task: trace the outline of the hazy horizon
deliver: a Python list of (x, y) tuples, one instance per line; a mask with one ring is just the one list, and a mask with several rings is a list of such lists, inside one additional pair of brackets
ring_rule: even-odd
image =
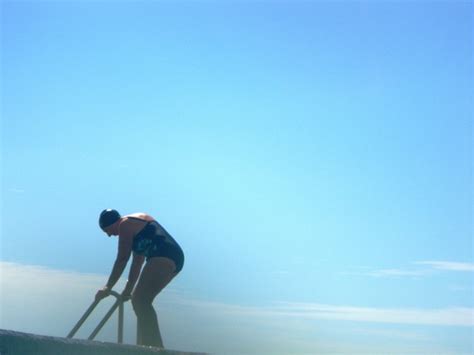
[[(223, 354), (320, 354), (385, 353), (410, 354), (416, 353), (469, 354), (468, 350), (463, 348), (463, 344), (469, 342), (473, 324), (474, 309), (460, 307), (391, 309), (359, 307), (348, 305), (332, 305), (277, 302), (263, 306), (255, 305), (242, 305), (207, 301), (194, 298), (173, 283), (155, 300), (166, 348), (177, 350)], [(93, 290), (102, 284), (107, 275), (89, 274), (58, 270), (37, 266), (0, 262), (2, 314), (0, 318), (0, 328), (51, 336), (65, 337), (93, 301)], [(115, 300), (111, 297), (100, 304), (74, 337), (86, 339)], [(125, 303), (124, 343), (135, 344), (136, 322), (130, 303)], [(117, 342), (117, 314), (116, 312), (94, 340)], [(429, 339), (432, 332), (438, 335), (436, 343)], [(456, 346), (449, 345), (450, 338), (459, 342)], [(35, 292), (24, 292), (25, 284)], [(50, 319), (55, 319), (54, 323), (43, 324)], [(125, 283), (123, 278), (118, 285), (123, 287)], [(20, 310), (23, 316), (17, 317)], [(333, 327), (337, 325), (337, 332)]]

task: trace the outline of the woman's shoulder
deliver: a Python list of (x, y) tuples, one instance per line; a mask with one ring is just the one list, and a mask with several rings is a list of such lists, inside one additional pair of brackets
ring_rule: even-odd
[(135, 213), (124, 216), (120, 225), (119, 235), (124, 236), (130, 236), (134, 235), (143, 228), (146, 223), (144, 222), (149, 222), (154, 221), (153, 217), (145, 213)]
[(128, 217), (132, 219), (139, 219), (147, 221), (153, 221), (155, 220), (153, 217), (146, 213), (142, 212), (136, 212), (138, 213), (133, 213), (125, 216), (123, 216), (127, 218)]

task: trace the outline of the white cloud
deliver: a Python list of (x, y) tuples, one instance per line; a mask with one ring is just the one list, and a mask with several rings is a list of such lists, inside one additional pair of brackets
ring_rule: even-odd
[(438, 270), (451, 271), (462, 271), (469, 272), (474, 271), (474, 263), (459, 262), (441, 261), (418, 261), (420, 262), (416, 262), (416, 264), (429, 266), (434, 269)]
[(365, 274), (367, 275), (375, 277), (401, 277), (405, 276), (416, 277), (424, 276), (430, 273), (429, 271), (425, 270), (421, 270), (387, 269), (382, 269), (380, 270), (376, 270), (368, 272)]
[(339, 272), (338, 274), (346, 276), (369, 276), (375, 278), (395, 278), (408, 277), (416, 279), (433, 273), (431, 270), (421, 269), (413, 270), (415, 269), (405, 269), (389, 268), (387, 269), (378, 269), (363, 271)]
[(8, 191), (14, 193), (21, 194), (25, 193), (25, 190), (20, 188), (9, 188)]
[(333, 320), (340, 320), (366, 322), (404, 324), (434, 325), (447, 326), (474, 326), (474, 309), (466, 307), (452, 307), (435, 309), (399, 308), (384, 308), (341, 306), (305, 303), (287, 303), (276, 309), (276, 311), (291, 316), (296, 316), (306, 318)]
[(417, 278), (434, 274), (438, 271), (465, 272), (470, 272), (474, 271), (474, 263), (439, 261), (419, 261), (411, 263), (418, 266), (415, 268), (392, 268), (371, 270), (351, 272), (345, 272), (340, 274), (347, 275), (369, 276), (379, 278), (402, 277), (408, 277)]
[(243, 306), (221, 303), (187, 300), (181, 299), (174, 302), (197, 309), (202, 309), (212, 313), (226, 314), (230, 316), (249, 317), (258, 317), (291, 318), (321, 320), (333, 320), (382, 323), (403, 324), (435, 325), (444, 326), (474, 326), (474, 308), (464, 307), (451, 307), (434, 309), (400, 308), (386, 308), (364, 307), (345, 306), (314, 303), (285, 303), (281, 302), (270, 306), (262, 307)]

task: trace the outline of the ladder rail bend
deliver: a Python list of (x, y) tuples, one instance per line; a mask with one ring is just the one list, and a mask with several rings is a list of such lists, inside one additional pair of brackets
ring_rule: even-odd
[[(127, 302), (123, 300), (120, 294), (114, 291), (110, 291), (110, 295), (114, 296), (116, 300), (109, 310), (88, 338), (88, 340), (93, 340), (96, 336), (113, 314), (117, 308), (119, 309), (118, 320), (118, 331), (117, 342), (122, 345), (123, 341), (123, 332), (124, 310), (124, 303)], [(72, 338), (94, 310), (101, 300), (94, 300), (92, 304), (88, 308), (67, 336), (67, 338)]]

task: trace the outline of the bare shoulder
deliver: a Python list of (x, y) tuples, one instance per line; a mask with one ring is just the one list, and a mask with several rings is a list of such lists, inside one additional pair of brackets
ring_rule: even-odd
[[(144, 221), (152, 221), (153, 219), (152, 217), (144, 213), (135, 213), (124, 216), (119, 228), (120, 228), (120, 233), (119, 231), (120, 236), (131, 236), (135, 235), (138, 231), (142, 229), (145, 223)], [(132, 217), (134, 218), (127, 218)]]
[(140, 212), (136, 213), (130, 214), (124, 217), (132, 217), (142, 219), (148, 221), (153, 221), (154, 219), (153, 217), (147, 214), (142, 212)]

